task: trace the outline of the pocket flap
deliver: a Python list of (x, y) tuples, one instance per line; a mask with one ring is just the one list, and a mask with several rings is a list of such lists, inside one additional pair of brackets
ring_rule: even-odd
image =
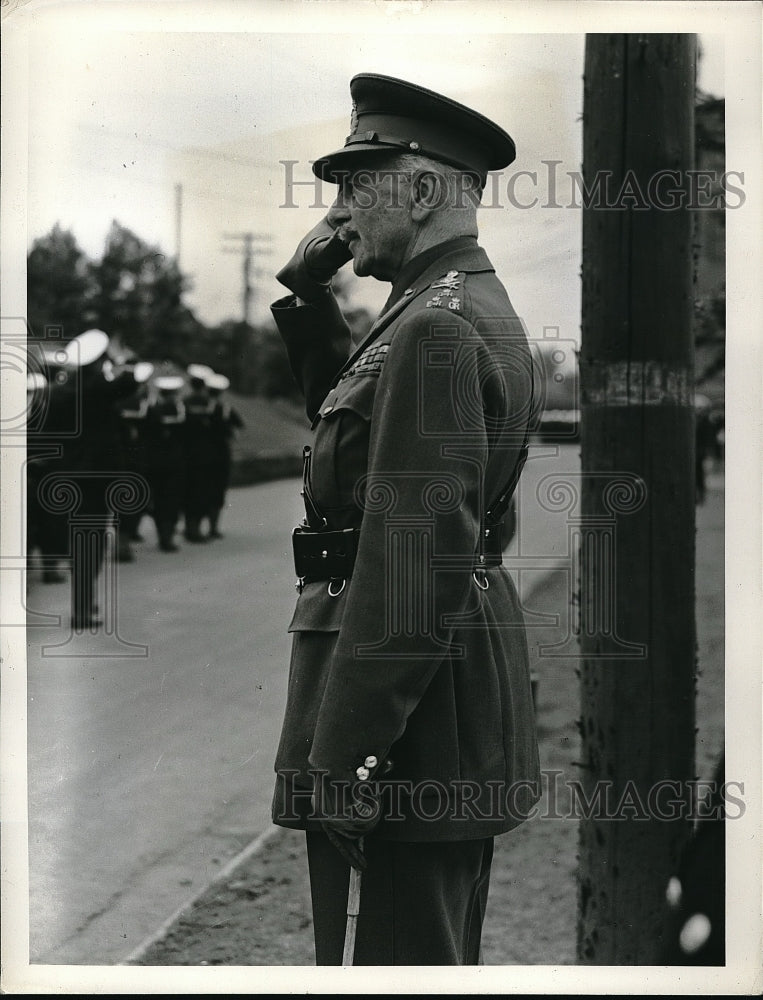
[(340, 628), (344, 609), (345, 591), (335, 597), (331, 597), (327, 592), (328, 581), (316, 581), (311, 583), (307, 583), (299, 597), (288, 631), (292, 632), (305, 631), (338, 632)]
[(313, 422), (313, 427), (322, 419), (326, 419), (343, 410), (351, 410), (365, 420), (370, 421), (378, 382), (376, 377), (352, 377), (344, 379), (333, 389), (329, 392), (320, 407)]

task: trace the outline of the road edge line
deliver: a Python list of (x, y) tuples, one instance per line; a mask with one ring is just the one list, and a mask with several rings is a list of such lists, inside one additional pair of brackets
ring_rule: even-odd
[(204, 885), (189, 899), (175, 910), (154, 932), (147, 937), (124, 958), (119, 961), (116, 965), (130, 965), (138, 961), (151, 946), (164, 938), (173, 925), (212, 887), (231, 876), (240, 865), (263, 850), (266, 845), (276, 837), (284, 834), (284, 829), (274, 824), (256, 837), (243, 849), (233, 857)]

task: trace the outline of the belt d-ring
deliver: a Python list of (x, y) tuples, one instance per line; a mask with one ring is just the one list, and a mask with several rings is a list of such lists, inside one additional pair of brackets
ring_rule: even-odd
[[(473, 571), (472, 576), (476, 584), (481, 590), (486, 591), (489, 589), (489, 580), (486, 575), (485, 570), (481, 569)], [(480, 577), (481, 577), (484, 582), (480, 582)]]
[[(329, 582), (327, 588), (327, 593), (333, 598), (339, 597), (344, 590), (346, 585), (346, 579), (332, 578)], [(332, 589), (332, 585), (338, 582), (341, 584), (338, 590), (334, 591)]]

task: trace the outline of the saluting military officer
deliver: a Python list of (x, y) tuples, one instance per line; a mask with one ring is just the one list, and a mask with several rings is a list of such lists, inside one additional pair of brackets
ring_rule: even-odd
[[(292, 293), (271, 306), (314, 427), (314, 441), (305, 451), (305, 521), (293, 533), (299, 596), (290, 627), (293, 641), (286, 710), (277, 754), (273, 822), (306, 830), (317, 964), (342, 963), (350, 866), (363, 871), (354, 964), (478, 964), (494, 839), (521, 823), (540, 796), (540, 772), (524, 624), (514, 582), (501, 563), (503, 521), (525, 459), (533, 406), (532, 364), (523, 326), (477, 237), (477, 210), (488, 171), (504, 168), (516, 157), (511, 136), (484, 116), (441, 95), (395, 78), (365, 73), (353, 78), (351, 132), (342, 148), (315, 161), (314, 173), (339, 187), (326, 219), (308, 234), (277, 277)], [(351, 255), (355, 274), (392, 283), (389, 298), (365, 341), (351, 351), (350, 335), (331, 289), (331, 274)]]

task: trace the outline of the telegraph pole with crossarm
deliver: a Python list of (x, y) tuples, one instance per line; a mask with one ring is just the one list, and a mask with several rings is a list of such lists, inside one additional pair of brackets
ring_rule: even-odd
[(272, 242), (272, 236), (264, 233), (244, 232), (235, 234), (223, 234), (223, 239), (239, 241), (243, 245), (238, 248), (224, 247), (222, 252), (242, 254), (243, 260), (242, 277), (243, 281), (242, 296), (242, 320), (247, 327), (251, 326), (251, 315), (253, 295), (253, 288), (252, 281), (253, 269), (252, 265), (255, 254), (260, 255), (270, 254), (270, 250), (264, 248), (261, 244)]

